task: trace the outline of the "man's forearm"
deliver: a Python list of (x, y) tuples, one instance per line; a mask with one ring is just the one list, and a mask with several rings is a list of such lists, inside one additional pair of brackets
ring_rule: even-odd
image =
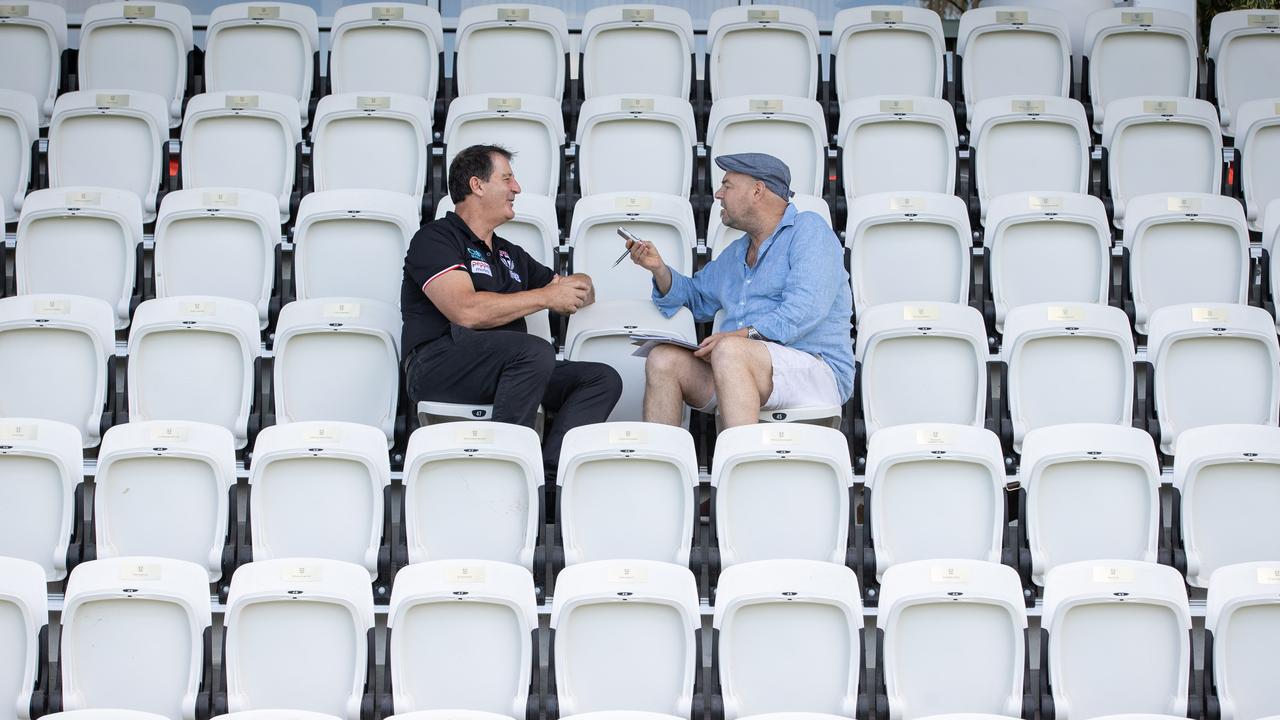
[(475, 292), (457, 324), (474, 329), (484, 329), (502, 326), (531, 314), (547, 308), (544, 291), (540, 289), (511, 293)]
[(664, 296), (670, 291), (672, 284), (672, 275), (668, 266), (664, 263), (661, 267), (653, 271), (654, 281), (660, 295)]

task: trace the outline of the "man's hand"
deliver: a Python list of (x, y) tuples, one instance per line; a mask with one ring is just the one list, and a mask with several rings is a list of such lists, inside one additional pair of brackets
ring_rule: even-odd
[(549, 284), (541, 289), (545, 296), (545, 304), (547, 308), (558, 313), (568, 315), (572, 314), (585, 305), (591, 292), (591, 286), (590, 281), (579, 277), (554, 275)]
[(709, 336), (700, 343), (699, 349), (692, 354), (699, 359), (708, 359), (715, 347), (722, 339), (729, 336), (746, 337), (747, 333), (746, 327), (735, 331), (715, 333)]
[(644, 241), (634, 242), (628, 239), (627, 246), (633, 263), (642, 267), (652, 273), (659, 290), (664, 295), (671, 289), (671, 273), (656, 247), (651, 243)]

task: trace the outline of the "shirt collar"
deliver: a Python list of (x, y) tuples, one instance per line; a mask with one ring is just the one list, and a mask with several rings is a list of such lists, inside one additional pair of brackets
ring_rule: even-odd
[[(483, 248), (486, 252), (490, 251), (489, 246), (481, 239), (476, 235), (465, 221), (453, 211), (447, 211), (445, 218), (456, 224), (465, 234), (470, 243), (479, 247)], [(506, 241), (495, 232), (493, 236), (492, 252), (496, 254), (498, 251), (506, 245)]]
[[(757, 266), (764, 255), (781, 233), (787, 228), (794, 225), (796, 216), (798, 212), (794, 203), (789, 202), (778, 224), (771, 235), (762, 243), (757, 254)], [(745, 260), (750, 244), (750, 239), (748, 235), (744, 235), (748, 242), (742, 244), (738, 259), (745, 264)]]

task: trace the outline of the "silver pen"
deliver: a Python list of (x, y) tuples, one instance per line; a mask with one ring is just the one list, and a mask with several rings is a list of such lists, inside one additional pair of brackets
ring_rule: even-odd
[[(616, 230), (617, 234), (626, 240), (636, 243), (642, 242), (639, 238), (624, 228), (620, 226)], [(610, 268), (615, 268), (625, 259), (630, 255), (632, 249), (628, 248), (616, 259)]]

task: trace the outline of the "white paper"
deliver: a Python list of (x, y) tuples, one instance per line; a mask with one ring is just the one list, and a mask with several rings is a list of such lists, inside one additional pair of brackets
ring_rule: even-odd
[(700, 346), (696, 343), (691, 343), (678, 338), (638, 333), (629, 335), (633, 345), (639, 346), (637, 350), (633, 352), (633, 356), (640, 357), (647, 357), (653, 348), (663, 344), (667, 344), (692, 350), (697, 350)]

